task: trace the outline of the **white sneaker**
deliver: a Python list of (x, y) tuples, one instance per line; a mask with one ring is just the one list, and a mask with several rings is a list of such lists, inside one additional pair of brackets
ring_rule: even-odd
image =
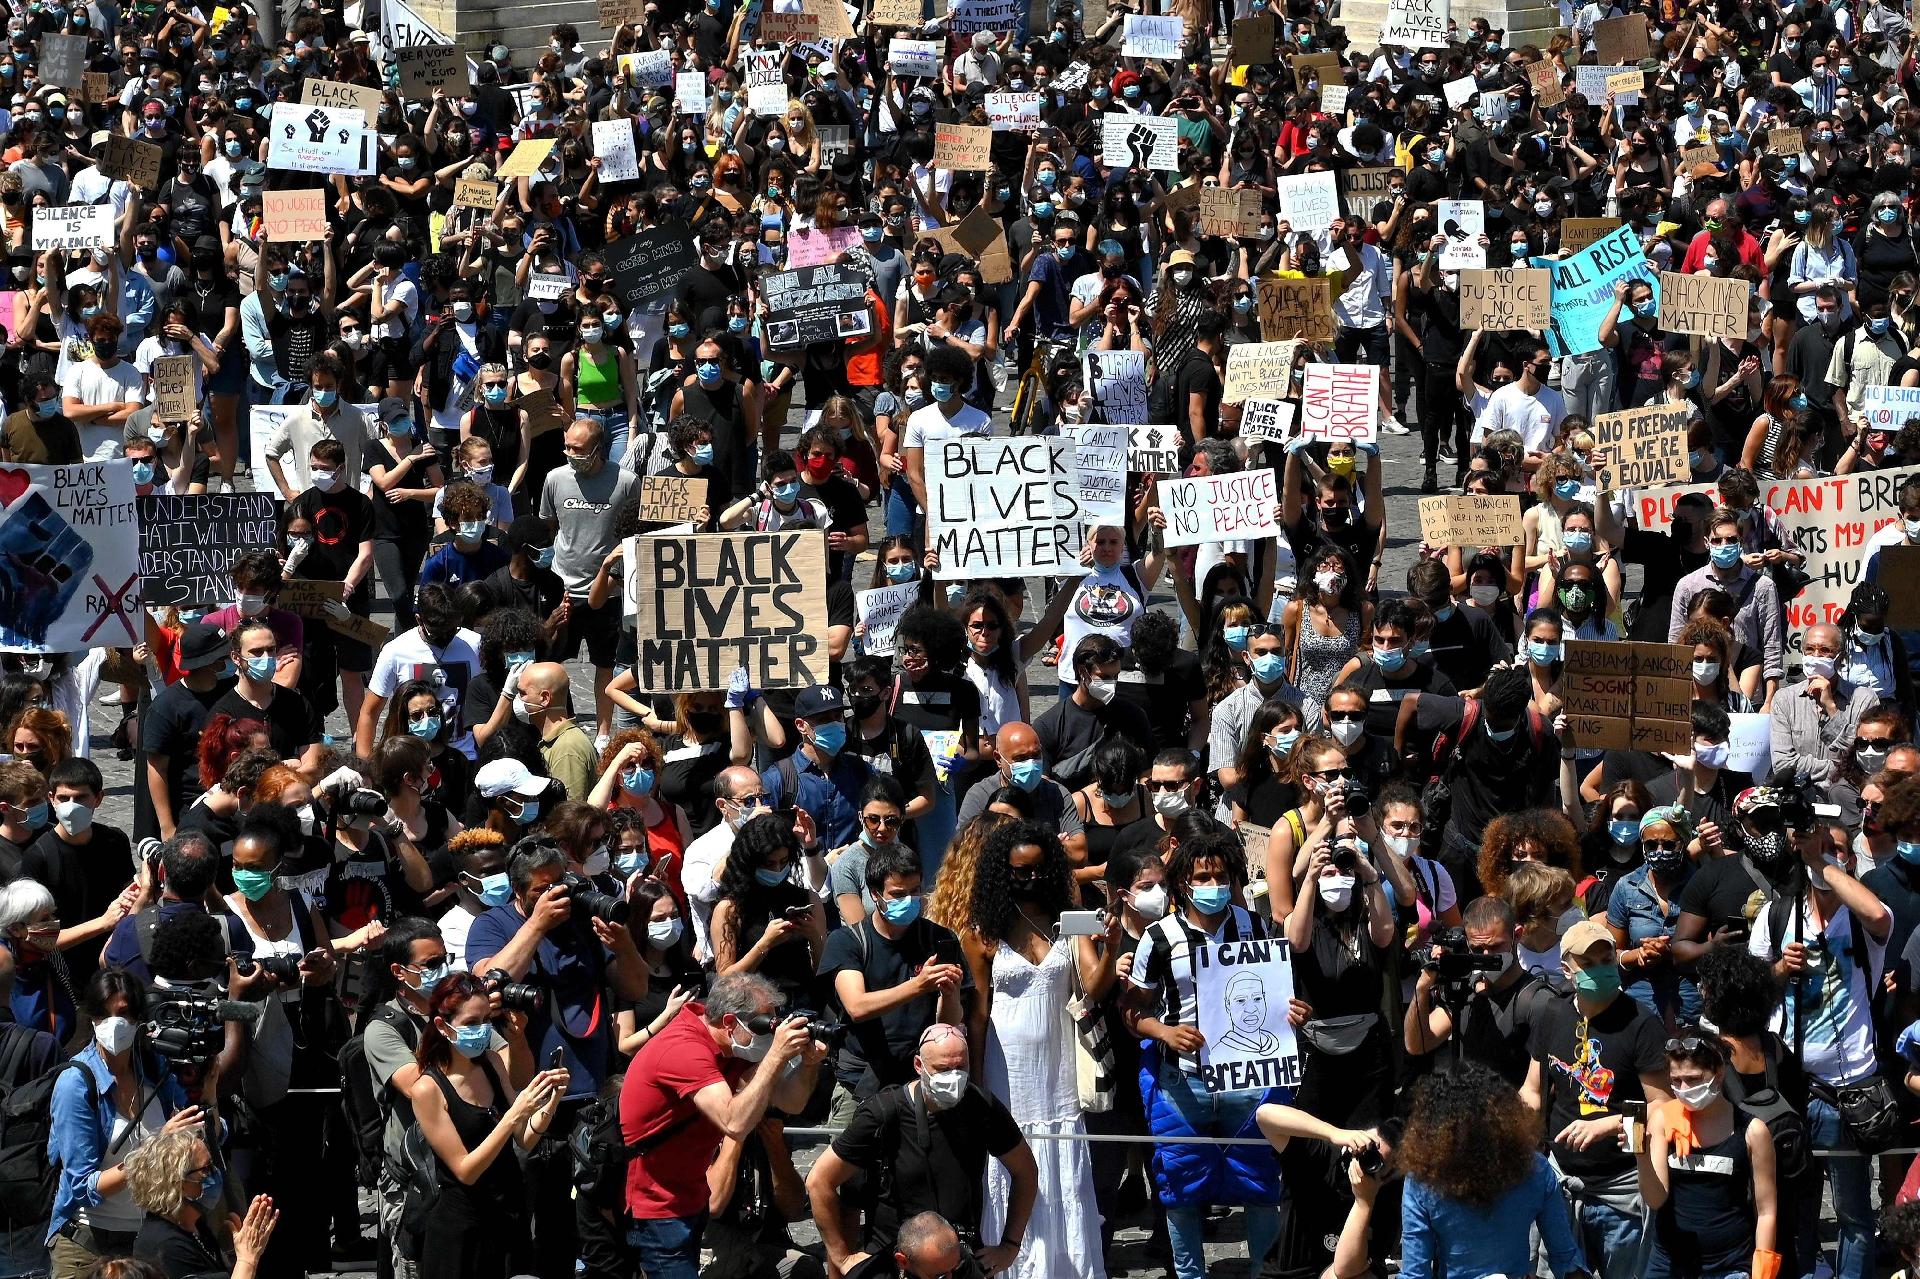
[(595, 748), (597, 753), (604, 753), (610, 738), (609, 733), (598, 733), (595, 739)]
[(1390, 414), (1382, 418), (1381, 427), (1384, 433), (1399, 436), (1411, 435), (1410, 429), (1399, 420), (1397, 416)]

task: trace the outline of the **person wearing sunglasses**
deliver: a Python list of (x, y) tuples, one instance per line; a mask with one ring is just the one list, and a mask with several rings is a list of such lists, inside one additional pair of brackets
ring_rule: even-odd
[(1680, 972), (1667, 952), (1678, 917), (1680, 897), (1695, 870), (1689, 851), (1696, 823), (1683, 805), (1647, 806), (1632, 823), (1642, 863), (1619, 877), (1605, 897), (1606, 922), (1619, 954), (1627, 994), (1652, 1016), (1690, 1022), (1699, 1016), (1699, 992), (1690, 971)]

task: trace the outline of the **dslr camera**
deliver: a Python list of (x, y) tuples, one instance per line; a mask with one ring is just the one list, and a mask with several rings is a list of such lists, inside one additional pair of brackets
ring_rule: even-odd
[(1343, 797), (1347, 814), (1351, 817), (1358, 818), (1366, 815), (1370, 807), (1370, 793), (1364, 783), (1350, 775), (1332, 783), (1325, 788), (1325, 795), (1329, 798), (1336, 795)]
[(364, 823), (386, 815), (389, 810), (388, 800), (382, 794), (369, 788), (357, 787), (341, 795), (337, 793), (332, 803), (333, 814), (337, 821), (344, 822), (357, 819)]
[(235, 956), (235, 971), (242, 976), (250, 976), (257, 970), (264, 972), (279, 985), (290, 985), (298, 983), (300, 979), (299, 967), (301, 960), (298, 956), (282, 955), (256, 955), (252, 956)]
[(588, 917), (610, 923), (626, 924), (631, 912), (631, 904), (625, 897), (601, 892), (585, 877), (569, 871), (560, 882), (565, 885), (576, 913), (583, 912)]
[(800, 1008), (791, 1010), (778, 1020), (783, 1020), (787, 1017), (798, 1016), (808, 1018), (807, 1028), (813, 1041), (833, 1051), (837, 1051), (848, 1035), (850, 1028), (847, 1023), (829, 1019), (811, 1009)]
[(545, 991), (538, 985), (514, 981), (510, 973), (505, 969), (493, 968), (481, 975), (481, 979), (490, 994), (499, 993), (502, 1011), (517, 1011), (529, 1014), (536, 1012), (542, 1007), (545, 997)]

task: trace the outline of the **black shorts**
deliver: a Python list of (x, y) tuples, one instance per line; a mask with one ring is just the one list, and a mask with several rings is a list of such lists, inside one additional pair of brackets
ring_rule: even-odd
[(597, 609), (588, 606), (584, 597), (572, 597), (567, 626), (557, 638), (548, 655), (549, 660), (563, 662), (575, 657), (584, 641), (591, 665), (597, 668), (610, 668), (614, 666), (623, 629), (622, 602), (616, 595)]
[(378, 339), (368, 353), (367, 380), (370, 385), (378, 385), (386, 382), (407, 380), (416, 373), (411, 358), (411, 343), (406, 337)]

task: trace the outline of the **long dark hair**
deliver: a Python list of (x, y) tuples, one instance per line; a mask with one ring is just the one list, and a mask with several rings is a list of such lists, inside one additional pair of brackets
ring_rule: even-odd
[(967, 653), (970, 658), (997, 675), (1011, 687), (1016, 684), (1020, 674), (1020, 667), (1014, 656), (1017, 645), (1014, 623), (998, 593), (985, 589), (974, 589), (963, 601), (957, 615), (963, 628), (972, 611), (986, 609), (1000, 624), (1000, 644), (983, 658), (973, 650), (970, 637), (967, 642)]
[(743, 824), (735, 834), (732, 853), (728, 857), (719, 883), (720, 896), (739, 905), (760, 886), (753, 872), (767, 864), (772, 854), (783, 848), (788, 851), (790, 868), (800, 860), (802, 846), (789, 821), (770, 813), (756, 816)]
[(1013, 850), (1031, 844), (1042, 850), (1036, 895), (1028, 899), (1051, 919), (1072, 905), (1072, 879), (1067, 856), (1056, 832), (1036, 822), (1016, 821), (994, 831), (985, 842), (978, 859), (971, 910), (971, 924), (984, 939), (997, 942), (1008, 936), (1019, 907), (1013, 891), (1010, 860)]
[(1285, 766), (1271, 754), (1265, 740), (1266, 736), (1290, 716), (1301, 724), (1302, 734), (1295, 744), (1295, 750), (1306, 738), (1304, 717), (1299, 707), (1282, 696), (1274, 696), (1259, 704), (1249, 722), (1244, 743), (1236, 765), (1242, 778), (1249, 787), (1266, 777), (1280, 778), (1290, 772), (1291, 754)]
[(460, 1005), (474, 998), (488, 998), (488, 990), (481, 978), (469, 972), (452, 972), (436, 985), (428, 1005), (428, 1015), (416, 1049), (416, 1061), (424, 1069), (442, 1069), (451, 1062), (454, 1052), (452, 1044), (437, 1028), (438, 1019), (450, 1019)]

